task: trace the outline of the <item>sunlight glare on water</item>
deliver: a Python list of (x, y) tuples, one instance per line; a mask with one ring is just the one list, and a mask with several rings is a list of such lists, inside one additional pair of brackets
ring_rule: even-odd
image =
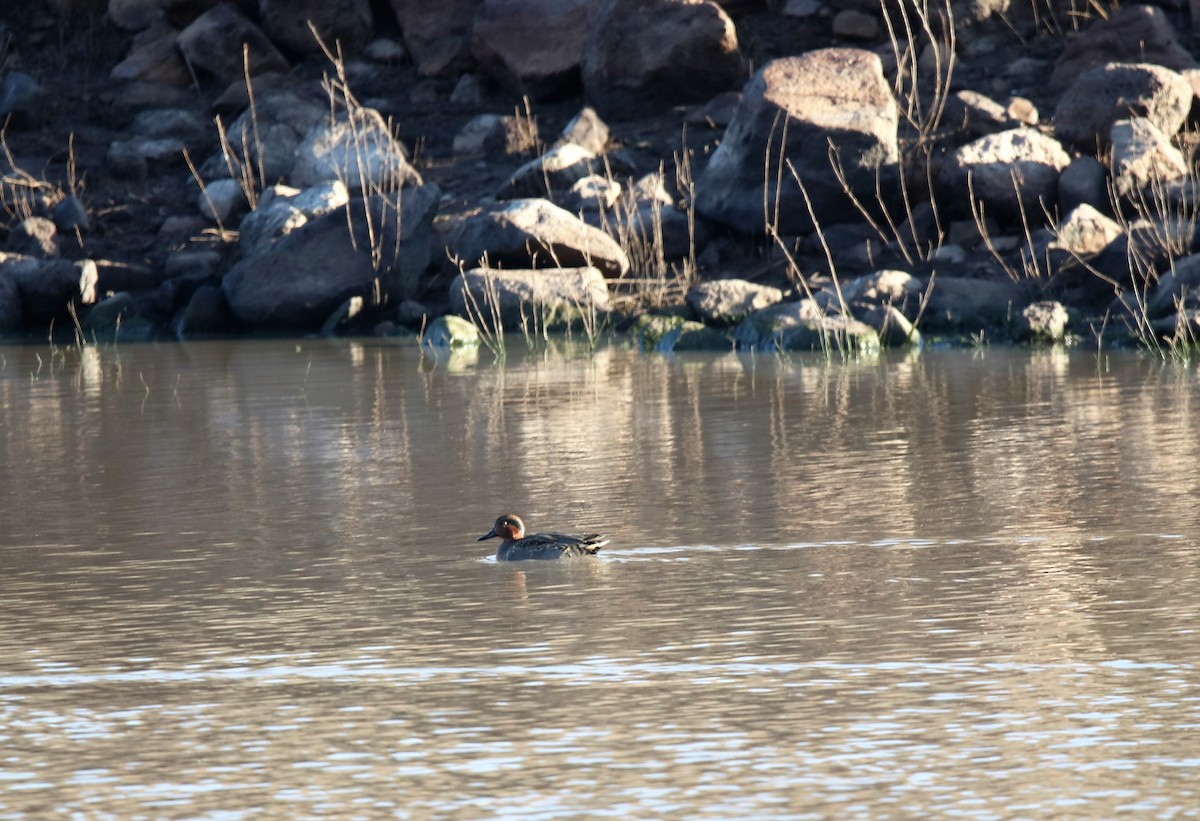
[[(0, 348), (0, 620), (0, 817), (126, 817), (379, 816), (409, 818), (1193, 817), (1200, 802), (1200, 692), (1196, 668), (1200, 583), (1195, 372), (1126, 354), (1107, 358), (1053, 351), (928, 352), (856, 362), (730, 354), (667, 358), (605, 348), (590, 356), (510, 351), (506, 363), (425, 354), (393, 341), (304, 340), (58, 349)], [(536, 530), (605, 531), (613, 541), (597, 558), (555, 563), (497, 563), (477, 537), (510, 510)]]

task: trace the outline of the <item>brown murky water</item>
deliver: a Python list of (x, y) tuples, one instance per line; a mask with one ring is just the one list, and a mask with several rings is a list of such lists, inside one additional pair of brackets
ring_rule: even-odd
[[(261, 817), (568, 818), (1196, 817), (1200, 801), (1200, 374), (1145, 358), (1057, 352), (938, 352), (867, 362), (726, 355), (667, 358), (606, 349), (591, 357), (511, 351), (507, 363), (426, 356), (394, 342), (309, 341), (0, 350), (0, 817), (255, 819)], [(614, 539), (599, 559), (555, 564), (497, 565), (475, 539), (508, 509), (542, 529), (606, 530)]]

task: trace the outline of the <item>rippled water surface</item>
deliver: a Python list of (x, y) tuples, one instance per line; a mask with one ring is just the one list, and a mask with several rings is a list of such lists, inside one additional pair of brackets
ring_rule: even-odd
[[(64, 348), (0, 347), (0, 817), (157, 818), (363, 817), (432, 818), (1193, 818), (1200, 814), (1200, 384), (1196, 371), (1129, 355), (937, 351), (869, 362), (727, 355), (665, 358), (612, 349), (585, 356), (510, 350), (507, 363), (427, 356), (393, 342), (310, 341)], [(596, 560), (498, 565), (476, 539), (505, 511), (521, 513), (534, 529), (605, 530), (614, 540)]]

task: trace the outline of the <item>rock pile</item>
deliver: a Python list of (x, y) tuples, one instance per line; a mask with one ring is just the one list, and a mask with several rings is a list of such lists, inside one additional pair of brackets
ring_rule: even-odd
[[(1124, 6), (1107, 17), (1073, 18), (1067, 37), (1014, 7), (1002, 18), (981, 2), (906, 31), (892, 4), (717, 2), (710, 0), (289, 0), (182, 3), (172, 0), (59, 0), (53, 13), (19, 3), (0, 11), (0, 39), (12, 44), (0, 72), (0, 115), (6, 123), (0, 173), (0, 334), (44, 334), (49, 326), (95, 338), (234, 333), (400, 332), (490, 301), (509, 330), (530, 316), (552, 326), (603, 315), (654, 347), (774, 349), (915, 344), (929, 334), (1056, 342), (1101, 326), (1142, 339), (1172, 339), (1198, 325), (1196, 218), (1200, 195), (1191, 138), (1200, 69), (1176, 32), (1193, 24), (1176, 4)], [(49, 26), (74, 34), (56, 56)]]

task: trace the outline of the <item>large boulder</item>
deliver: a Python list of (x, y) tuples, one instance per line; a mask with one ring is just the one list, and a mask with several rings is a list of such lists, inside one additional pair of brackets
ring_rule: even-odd
[(32, 324), (43, 324), (64, 315), (69, 305), (93, 304), (96, 300), (97, 266), (93, 260), (40, 259), (16, 255), (0, 254), (0, 278), (7, 278), (17, 289), (25, 322)]
[(449, 254), (466, 267), (507, 265), (523, 268), (564, 268), (592, 266), (611, 277), (621, 276), (629, 270), (629, 260), (621, 246), (606, 233), (587, 224), (570, 213), (544, 199), (519, 199), (500, 204), (475, 214), (450, 220), (444, 228), (443, 238)]
[(580, 67), (584, 43), (588, 28), (588, 0), (484, 0), (476, 15), (472, 38), (472, 52), (481, 67), (500, 84), (511, 91), (538, 99), (552, 98), (577, 92), (580, 84)]
[(303, 191), (283, 186), (274, 186), (264, 192), (257, 207), (240, 221), (238, 236), (238, 251), (240, 259), (250, 259), (266, 253), (278, 240), (311, 221), (347, 204), (349, 200), (349, 194), (345, 186), (338, 180)]
[(461, 315), (491, 321), (493, 308), (498, 312), (504, 329), (511, 331), (526, 327), (551, 329), (570, 324), (592, 310), (607, 310), (609, 298), (605, 277), (596, 267), (519, 270), (481, 268), (465, 271), (454, 279), (449, 291), (451, 309)]
[(286, 71), (289, 63), (265, 34), (233, 6), (227, 3), (221, 3), (198, 17), (179, 34), (178, 45), (184, 56), (191, 65), (208, 72), (224, 82), (231, 83), (244, 79), (243, 46), (247, 49), (249, 74), (253, 76), (269, 71)]
[(665, 107), (703, 102), (739, 83), (745, 75), (734, 24), (720, 6), (708, 0), (607, 0), (592, 16), (582, 57), (582, 75), (586, 98), (605, 117), (634, 118), (659, 113)]
[(400, 24), (406, 47), (420, 73), (425, 76), (434, 76), (452, 74), (471, 68), (473, 61), (471, 53), (471, 35), (474, 18), (483, 0), (391, 0), (392, 7)]
[(1179, 71), (1196, 67), (1196, 61), (1180, 43), (1173, 27), (1161, 9), (1146, 5), (1133, 5), (1115, 9), (1108, 17), (1100, 17), (1081, 33), (1069, 40), (1056, 62), (1050, 81), (1051, 89), (1062, 89), (1088, 70), (1109, 62), (1149, 62)]
[(824, 49), (769, 62), (747, 83), (739, 106), (721, 144), (697, 180), (696, 208), (702, 215), (748, 233), (763, 233), (767, 225), (776, 222), (783, 233), (801, 233), (813, 227), (800, 189), (792, 175), (791, 168), (800, 177), (824, 224), (846, 221), (859, 216), (830, 165), (830, 143), (835, 146), (849, 186), (862, 201), (874, 202), (878, 183), (887, 191), (898, 160), (897, 132), (899, 113), (878, 56), (862, 49)]
[(369, 255), (355, 246), (343, 213), (334, 212), (307, 224), (279, 240), (270, 250), (254, 258), (238, 262), (222, 280), (222, 291), (234, 315), (244, 326), (255, 329), (316, 331), (339, 306), (351, 297), (369, 295), (378, 276)]
[(266, 32), (275, 43), (290, 53), (304, 55), (321, 55), (322, 49), (309, 26), (313, 26), (327, 48), (333, 50), (339, 43), (344, 52), (356, 52), (366, 43), (373, 31), (373, 21), (369, 0), (259, 0), (259, 14)]
[(1147, 118), (1136, 117), (1126, 120), (1119, 120), (1113, 124), (1110, 134), (1112, 175), (1115, 192), (1122, 197), (1134, 196), (1145, 188), (1185, 177), (1189, 171), (1188, 164), (1181, 151), (1172, 144), (1169, 138)]
[(687, 304), (698, 317), (707, 322), (723, 325), (731, 325), (739, 322), (752, 312), (766, 308), (783, 300), (783, 293), (780, 289), (739, 279), (720, 279), (697, 284), (690, 288), (685, 297)]
[(394, 138), (384, 118), (373, 108), (358, 108), (339, 114), (332, 122), (326, 119), (313, 126), (296, 150), (290, 181), (300, 187), (308, 187), (336, 180), (343, 182), (349, 189), (396, 190), (403, 186), (422, 183), (421, 176), (408, 161), (405, 147)]
[(1133, 117), (1145, 117), (1167, 136), (1174, 136), (1183, 124), (1192, 106), (1194, 92), (1189, 82), (1180, 74), (1159, 65), (1108, 63), (1092, 69), (1079, 76), (1060, 98), (1054, 117), (1056, 135), (1066, 142), (1073, 143), (1086, 151), (1094, 151), (1098, 145), (1107, 145), (1111, 127), (1116, 121)]
[(1057, 201), (1057, 183), (1060, 172), (1069, 164), (1071, 158), (1058, 142), (1034, 129), (1023, 127), (985, 136), (959, 148), (948, 158), (939, 175), (942, 184), (949, 192), (963, 193), (969, 190), (984, 206), (985, 213), (1011, 218), (1024, 214), (1038, 220), (1045, 210), (1052, 210)]

